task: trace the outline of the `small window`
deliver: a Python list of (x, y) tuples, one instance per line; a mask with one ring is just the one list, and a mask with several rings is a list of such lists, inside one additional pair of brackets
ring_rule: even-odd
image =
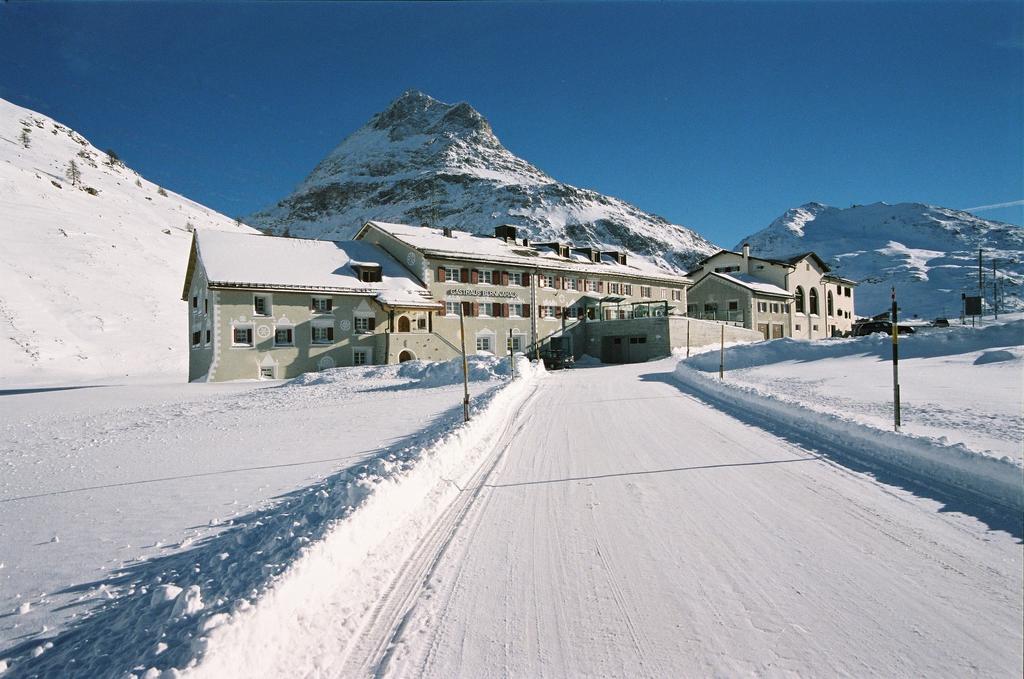
[(640, 296), (643, 298), (648, 298), (652, 297), (652, 292), (650, 286), (640, 286)]
[(197, 311), (198, 307), (198, 296), (193, 296), (192, 299), (192, 308), (194, 312)]
[(556, 308), (552, 306), (541, 306), (540, 309), (540, 314), (541, 318), (555, 318), (556, 315), (555, 310)]
[(479, 316), (493, 316), (493, 303), (486, 302), (479, 304)]
[(523, 305), (520, 303), (516, 303), (512, 304), (509, 304), (509, 317), (521, 317), (523, 314)]
[(333, 326), (318, 326), (314, 325), (312, 328), (312, 344), (331, 344), (334, 340)]
[(523, 349), (523, 335), (513, 334), (509, 339), (508, 343), (508, 347), (511, 352), (521, 352)]
[(425, 330), (427, 327), (427, 322), (426, 318), (421, 317), (417, 319), (417, 329), (421, 330)]
[(522, 286), (522, 272), (509, 272), (509, 285)]
[(717, 303), (704, 303), (704, 313), (713, 313), (717, 312)]
[(204, 298), (203, 302), (204, 304), (203, 305), (204, 309), (203, 310), (204, 314), (208, 314), (209, 310), (208, 309), (209, 304), (207, 303), (209, 302), (208, 298)]
[(550, 274), (543, 274), (538, 277), (538, 283), (540, 287), (555, 288), (554, 275)]
[(778, 303), (772, 303), (771, 306), (771, 312), (774, 313), (780, 313), (781, 309), (781, 305)]
[(211, 332), (209, 329), (205, 331), (205, 342), (207, 345), (211, 344)]
[(800, 324), (796, 324), (795, 326), (795, 330), (799, 331), (801, 329), (801, 325)]
[(192, 334), (192, 347), (198, 347), (201, 343), (201, 331), (194, 331)]
[(597, 292), (598, 290), (599, 284), (597, 280), (586, 280), (586, 290), (592, 292)]
[(851, 288), (849, 287), (845, 287), (844, 290), (844, 296), (849, 297), (851, 296)]
[(614, 295), (619, 294), (620, 290), (620, 284), (616, 282), (608, 282), (608, 292)]
[(459, 302), (451, 301), (445, 301), (445, 315), (452, 316), (459, 316)]
[(731, 265), (729, 266), (715, 267), (715, 272), (720, 273), (725, 273), (736, 272), (740, 271), (740, 266), (736, 265)]
[(478, 351), (493, 352), (493, 338), (489, 335), (480, 335), (476, 337), (476, 350)]
[(235, 327), (232, 334), (234, 346), (253, 346), (252, 327)]
[(271, 313), (271, 302), (269, 296), (261, 295), (255, 295), (253, 304), (254, 314), (261, 316), (269, 316)]
[(358, 366), (365, 365), (369, 363), (369, 354), (368, 350), (364, 349), (353, 349), (353, 365)]
[(293, 346), (293, 328), (289, 327), (280, 327), (275, 330), (275, 346)]
[(311, 297), (311, 310), (315, 313), (325, 313), (333, 311), (333, 299), (330, 297), (318, 297)]
[(493, 270), (480, 270), (479, 273), (479, 283), (486, 284), (493, 284), (494, 274)]
[(622, 284), (621, 289), (623, 295), (632, 295), (632, 284)]
[(381, 270), (379, 266), (358, 266), (359, 279), (363, 282), (368, 283), (377, 282), (381, 282)]
[(375, 328), (375, 319), (372, 317), (366, 316), (354, 317), (354, 328), (356, 333), (371, 333)]
[(738, 311), (739, 307), (738, 300), (731, 300), (729, 301), (728, 302), (728, 310), (731, 311)]
[(673, 290), (671, 296), (673, 301), (681, 301), (682, 299), (682, 291), (680, 290)]
[(459, 282), (461, 281), (461, 274), (459, 268), (445, 267), (444, 269), (445, 273), (445, 277), (446, 281)]
[(760, 313), (766, 313), (768, 310), (768, 303), (764, 302), (758, 302), (757, 305), (757, 311)]
[(578, 291), (579, 287), (578, 278), (564, 278), (564, 289), (569, 290)]

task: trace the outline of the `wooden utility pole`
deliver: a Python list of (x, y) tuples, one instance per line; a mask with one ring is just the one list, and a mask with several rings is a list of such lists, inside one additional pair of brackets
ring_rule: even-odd
[(511, 378), (515, 380), (515, 359), (513, 347), (513, 331), (511, 328), (509, 329), (508, 346)]
[(467, 422), (470, 420), (469, 411), (469, 406), (470, 400), (468, 388), (468, 365), (466, 353), (466, 347), (464, 325), (464, 302), (459, 302), (460, 316), (460, 334), (464, 382), (464, 397), (463, 401), (464, 421)]
[(891, 311), (892, 329), (892, 353), (893, 375), (894, 405), (894, 430), (898, 432), (900, 430), (901, 420), (900, 389), (898, 375), (898, 338), (899, 334), (898, 325), (898, 310), (896, 298), (895, 287), (892, 287), (892, 307)]

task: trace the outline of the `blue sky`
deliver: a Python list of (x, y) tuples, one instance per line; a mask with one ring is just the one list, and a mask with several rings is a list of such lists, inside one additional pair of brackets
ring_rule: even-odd
[[(102, 148), (113, 147), (128, 164), (150, 179), (232, 216), (246, 214), (284, 197), (335, 145), (408, 88), (417, 88), (447, 102), (467, 101), (484, 114), (506, 147), (562, 181), (612, 194), (698, 231), (727, 248), (794, 206), (814, 200), (842, 207), (855, 203), (916, 201), (962, 209), (1024, 200), (1024, 4), (1020, 3), (756, 3), (391, 3), (161, 3), (0, 3), (0, 96), (68, 123)], [(1024, 206), (978, 211), (978, 215), (1024, 225)]]

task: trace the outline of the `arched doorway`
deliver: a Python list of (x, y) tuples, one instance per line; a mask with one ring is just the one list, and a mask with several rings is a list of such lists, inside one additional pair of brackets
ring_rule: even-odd
[(399, 363), (408, 362), (406, 361), (415, 360), (415, 355), (410, 351), (406, 349), (399, 353), (398, 359)]
[(401, 316), (398, 320), (398, 332), (410, 332), (410, 319), (406, 316)]

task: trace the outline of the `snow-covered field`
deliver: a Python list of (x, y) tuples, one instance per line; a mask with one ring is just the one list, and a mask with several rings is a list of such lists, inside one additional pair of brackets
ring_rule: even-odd
[[(917, 334), (899, 337), (899, 374), (901, 405), (901, 431), (964, 446), (969, 450), (995, 457), (1007, 457), (1022, 463), (1024, 435), (1024, 315), (1018, 313), (981, 327), (919, 328)], [(808, 342), (788, 339), (728, 348), (725, 358), (727, 384), (752, 390), (764, 398), (807, 409), (830, 414), (886, 430), (893, 428), (892, 341), (888, 335), (877, 334), (866, 337)], [(690, 358), (684, 365), (718, 378), (719, 354), (713, 351)]]
[[(221, 558), (241, 566), (230, 577), (239, 586), (256, 587), (283, 568), (302, 542), (322, 536), (328, 516), (303, 518), (302, 538), (260, 559), (251, 546), (216, 547), (236, 540), (232, 528), (264, 522), (278, 527), (291, 506), (309, 496), (297, 491), (332, 474), (409, 450), (461, 421), (461, 365), (411, 362), (402, 365), (339, 369), (303, 376), (290, 382), (239, 382), (220, 384), (141, 383), (0, 392), (0, 658), (33, 654), (48, 638), (68, 628), (97, 631), (82, 617), (112, 597), (145, 588), (168, 593), (188, 575), (167, 573), (185, 566), (206, 591), (210, 590), (199, 574)], [(508, 362), (472, 357), (471, 393), (479, 397), (507, 378)], [(109, 658), (79, 676), (109, 676), (117, 662)], [(219, 581), (212, 592), (230, 590), (231, 583)], [(169, 613), (154, 604), (154, 614), (167, 619)], [(141, 626), (154, 620), (147, 613), (136, 622)], [(65, 654), (48, 671), (73, 656)], [(224, 608), (207, 599), (208, 609)]]
[[(46, 384), (90, 383), (99, 379), (163, 375), (179, 379), (187, 373), (188, 351), (185, 304), (180, 298), (193, 227), (254, 232), (227, 217), (150, 182), (108, 156), (75, 131), (43, 115), (0, 100), (0, 271), (0, 388)], [(80, 177), (74, 182), (66, 176), (73, 161)]]

